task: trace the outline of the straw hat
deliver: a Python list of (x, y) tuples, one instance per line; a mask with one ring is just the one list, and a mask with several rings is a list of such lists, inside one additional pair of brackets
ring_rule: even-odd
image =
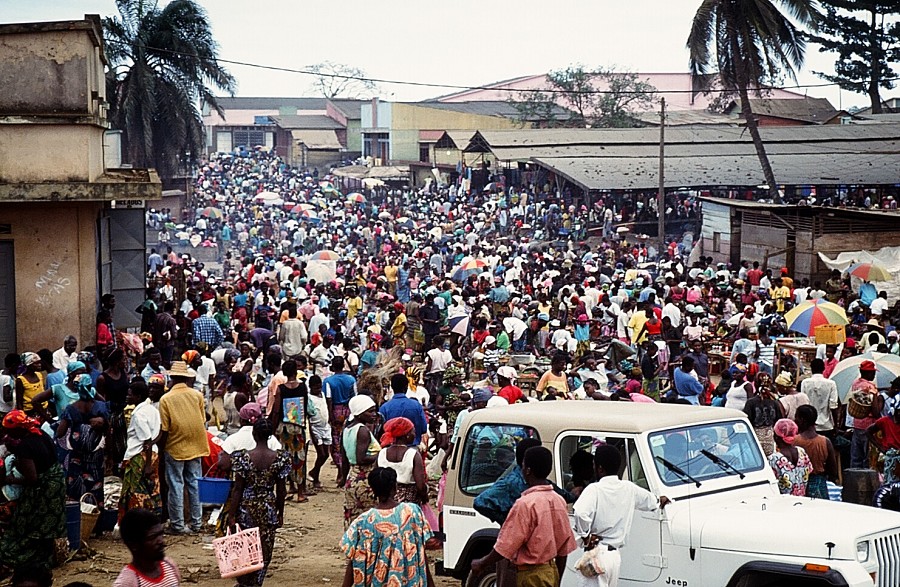
[(184, 361), (174, 361), (171, 367), (168, 371), (168, 375), (171, 377), (176, 377), (195, 378), (197, 374), (196, 371), (188, 367)]

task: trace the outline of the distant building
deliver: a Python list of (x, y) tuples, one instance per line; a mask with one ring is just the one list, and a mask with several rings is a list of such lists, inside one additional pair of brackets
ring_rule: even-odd
[(99, 294), (115, 293), (119, 303), (114, 318), (118, 327), (138, 326), (139, 318), (132, 310), (142, 301), (145, 283), (144, 202), (161, 198), (161, 184), (154, 170), (109, 168), (120, 165), (115, 132), (105, 144), (107, 126), (103, 36), (99, 15), (88, 15), (84, 20), (0, 25), (0, 79), (9, 81), (5, 92), (0, 92), (0, 223), (0, 354), (59, 347), (65, 335), (77, 335), (81, 347), (94, 344)]
[[(688, 72), (652, 73), (639, 73), (638, 78), (656, 88), (658, 97), (666, 99), (667, 109), (671, 111), (706, 110), (718, 96), (718, 92), (709, 92), (708, 88), (720, 86), (717, 75), (695, 76)], [(437, 97), (431, 101), (447, 103), (452, 102), (503, 101), (516, 98), (520, 92), (525, 92), (549, 87), (546, 74), (536, 74), (485, 84), (482, 88), (461, 91)], [(782, 99), (802, 99), (804, 95), (785, 90), (773, 89), (767, 92), (769, 98)], [(595, 86), (598, 91), (608, 89), (608, 84), (598, 80)]]

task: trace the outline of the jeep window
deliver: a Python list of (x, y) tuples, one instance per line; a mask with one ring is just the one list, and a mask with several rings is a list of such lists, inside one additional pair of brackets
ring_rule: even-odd
[(463, 449), (459, 480), (461, 490), (470, 495), (477, 495), (490, 486), (511, 467), (515, 465), (515, 450), (519, 441), (525, 438), (539, 438), (537, 431), (529, 427), (498, 424), (476, 424), (469, 429)]
[[(561, 438), (558, 443), (558, 450), (557, 461), (559, 473), (557, 479), (561, 486), (570, 491), (577, 485), (583, 483), (584, 479), (579, 478), (587, 474), (593, 475), (593, 453), (598, 446), (605, 443), (617, 447), (622, 457), (622, 466), (619, 475), (626, 480), (630, 480), (644, 488), (648, 488), (647, 480), (636, 449), (633, 439), (606, 436), (605, 434), (588, 434), (576, 432), (569, 433)], [(577, 467), (581, 462), (590, 464), (590, 469), (580, 473), (573, 470), (573, 464)]]
[[(648, 440), (658, 474), (665, 485), (674, 486), (692, 482), (668, 467), (661, 461), (665, 460), (699, 481), (724, 477), (735, 474), (735, 470), (744, 473), (761, 470), (764, 466), (765, 461), (753, 432), (747, 423), (739, 421), (712, 423), (657, 432), (649, 435)], [(718, 464), (711, 458), (703, 454), (704, 451), (717, 457), (729, 464), (733, 469)]]

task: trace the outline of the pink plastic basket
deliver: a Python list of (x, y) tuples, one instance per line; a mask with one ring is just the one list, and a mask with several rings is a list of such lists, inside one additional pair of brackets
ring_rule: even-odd
[(238, 525), (236, 533), (227, 532), (226, 536), (213, 540), (213, 545), (220, 573), (222, 578), (233, 578), (261, 570), (264, 566), (260, 536), (258, 528), (241, 529)]

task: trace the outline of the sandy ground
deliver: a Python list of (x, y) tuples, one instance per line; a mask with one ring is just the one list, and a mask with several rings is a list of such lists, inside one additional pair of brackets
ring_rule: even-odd
[[(285, 526), (278, 531), (273, 559), (265, 586), (304, 586), (338, 584), (342, 581), (345, 560), (337, 547), (343, 531), (342, 516), (342, 491), (327, 488), (303, 504), (289, 502), (285, 507)], [(62, 586), (71, 581), (84, 581), (96, 587), (111, 586), (121, 568), (129, 561), (130, 556), (125, 546), (118, 540), (105, 536), (90, 543), (90, 555), (78, 554), (76, 558), (54, 572), (54, 585)], [(211, 545), (212, 534), (190, 537), (167, 537), (167, 555), (177, 563), (187, 584), (208, 585), (212, 587), (233, 587), (234, 580), (220, 580)], [(459, 587), (459, 580), (435, 577), (439, 587)], [(334, 480), (334, 468), (328, 467), (322, 473), (322, 479)]]

